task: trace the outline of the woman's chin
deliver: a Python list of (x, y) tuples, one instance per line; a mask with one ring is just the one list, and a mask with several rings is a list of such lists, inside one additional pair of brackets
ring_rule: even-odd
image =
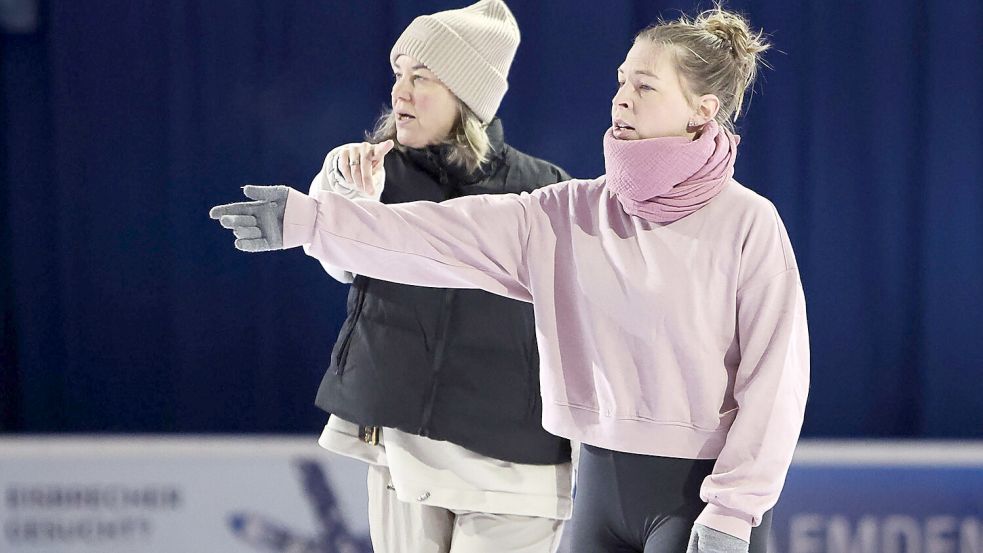
[(427, 145), (427, 140), (422, 140), (418, 133), (415, 133), (411, 131), (401, 129), (397, 129), (396, 136), (397, 142), (403, 146), (414, 149), (423, 147)]
[(410, 132), (402, 129), (396, 128), (396, 141), (408, 148), (418, 148), (417, 143), (418, 140), (416, 136), (413, 136), (417, 133)]

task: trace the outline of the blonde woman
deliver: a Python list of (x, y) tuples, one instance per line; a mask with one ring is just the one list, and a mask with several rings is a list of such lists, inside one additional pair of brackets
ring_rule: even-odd
[(422, 285), (482, 289), (534, 304), (540, 348), (544, 427), (555, 434), (583, 442), (573, 517), (563, 538), (573, 552), (766, 552), (770, 512), (779, 497), (800, 431), (808, 389), (809, 355), (804, 295), (790, 241), (773, 204), (732, 179), (739, 140), (731, 129), (766, 45), (741, 16), (716, 8), (695, 17), (660, 23), (639, 33), (618, 72), (618, 89), (611, 103), (612, 126), (603, 136), (606, 174), (596, 179), (565, 182), (526, 194), (468, 197), (437, 204), (390, 206), (351, 201), (336, 195), (315, 199), (286, 187), (246, 187), (246, 195), (258, 201), (214, 208), (211, 214), (225, 225), (261, 238), (236, 241), (238, 249), (254, 251), (303, 245), (320, 260), (364, 274)]

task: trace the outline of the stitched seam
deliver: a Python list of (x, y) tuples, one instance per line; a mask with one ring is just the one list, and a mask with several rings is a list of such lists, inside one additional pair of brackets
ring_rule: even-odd
[(737, 298), (740, 299), (746, 292), (769, 286), (776, 280), (789, 273), (798, 272), (797, 268), (792, 267), (770, 276), (761, 282), (749, 287), (744, 288), (737, 291)]
[[(618, 421), (625, 421), (648, 422), (661, 425), (677, 426), (705, 432), (716, 432), (720, 428), (713, 428), (695, 425), (694, 424), (681, 421), (673, 421), (650, 418), (636, 415), (632, 417), (620, 417), (604, 416), (607, 418)], [(560, 406), (573, 408), (586, 411), (600, 415), (600, 411), (590, 407), (575, 404), (558, 402), (554, 401), (553, 403)], [(724, 414), (735, 412), (737, 408), (726, 411)]]

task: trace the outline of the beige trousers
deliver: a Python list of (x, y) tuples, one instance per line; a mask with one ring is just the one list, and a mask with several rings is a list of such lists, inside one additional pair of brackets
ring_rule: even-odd
[(388, 467), (369, 464), (368, 481), (370, 535), (375, 553), (553, 553), (557, 550), (564, 521), (547, 518), (452, 510), (421, 504), (400, 501), (390, 485), (391, 481)]

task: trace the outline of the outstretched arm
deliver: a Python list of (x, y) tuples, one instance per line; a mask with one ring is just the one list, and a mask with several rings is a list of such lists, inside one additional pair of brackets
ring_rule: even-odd
[(351, 200), (335, 195), (325, 196), (319, 201), (291, 189), (288, 199), (284, 223), (284, 246), (309, 245), (309, 254), (326, 263), (374, 278), (420, 286), (448, 288), (477, 288), (516, 299), (530, 301), (525, 251), (529, 230), (524, 196), (508, 195), (468, 196), (441, 203), (417, 202), (393, 205)]
[(248, 186), (243, 189), (247, 196), (260, 201), (229, 204), (213, 208), (209, 214), (237, 234), (236, 247), (245, 251), (263, 251), (307, 245), (309, 253), (324, 263), (374, 278), (420, 286), (448, 288), (476, 288), (523, 301), (532, 301), (526, 264), (526, 249), (529, 232), (528, 213), (529, 195), (468, 196), (440, 203), (416, 202), (394, 205), (349, 200), (337, 194), (324, 194), (319, 200), (287, 187), (267, 187)]

